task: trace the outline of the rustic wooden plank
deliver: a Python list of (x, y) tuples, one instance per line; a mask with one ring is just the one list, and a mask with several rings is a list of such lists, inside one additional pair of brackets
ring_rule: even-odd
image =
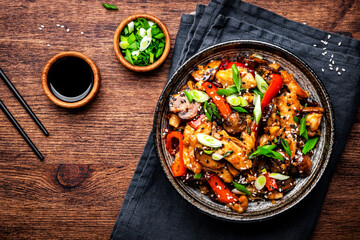
[[(153, 14), (163, 20), (169, 29), (173, 46), (181, 14), (194, 11), (197, 3), (207, 4), (208, 1), (185, 0), (181, 1), (137, 1), (129, 0), (117, 3), (120, 11), (106, 11), (98, 1), (76, 1), (60, 0), (51, 2), (43, 0), (33, 1), (0, 1), (0, 65), (50, 132), (50, 137), (44, 137), (40, 131), (4, 84), (0, 81), (0, 96), (47, 159), (43, 163), (38, 160), (5, 117), (0, 113), (0, 237), (7, 239), (101, 239), (108, 238), (150, 130), (157, 101), (166, 81), (172, 53), (160, 68), (148, 74), (133, 73), (123, 67), (116, 58), (112, 46), (112, 38), (117, 25), (128, 15), (141, 12)], [(359, 226), (360, 222), (358, 205), (353, 201), (360, 192), (359, 162), (360, 150), (356, 147), (360, 137), (360, 111), (348, 140), (347, 147), (340, 160), (330, 186), (313, 239), (337, 238), (352, 239), (360, 238)], [(41, 71), (47, 60), (57, 52), (71, 50), (83, 52), (95, 61), (101, 73), (101, 88), (96, 100), (84, 109), (71, 111), (57, 107), (48, 100), (41, 89)], [(360, 1), (348, 0), (340, 2), (321, 0), (287, 1), (266, 0), (251, 0), (250, 2), (286, 17), (321, 29), (349, 34), (360, 40), (359, 11)], [(58, 169), (61, 164), (75, 164), (63, 166), (62, 180), (57, 181)], [(70, 28), (69, 32), (55, 25), (60, 24)], [(46, 26), (39, 31), (40, 24)], [(78, 175), (76, 167), (80, 169)]]

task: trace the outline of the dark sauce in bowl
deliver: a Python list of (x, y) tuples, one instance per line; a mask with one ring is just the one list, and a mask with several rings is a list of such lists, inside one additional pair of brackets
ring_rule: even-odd
[(51, 91), (57, 98), (63, 101), (68, 102), (75, 102), (79, 101), (83, 99), (88, 95), (91, 90), (93, 86), (94, 81), (94, 77), (93, 72), (89, 64), (84, 60), (80, 58), (74, 57), (65, 57), (56, 61), (50, 68), (48, 74), (48, 84)]

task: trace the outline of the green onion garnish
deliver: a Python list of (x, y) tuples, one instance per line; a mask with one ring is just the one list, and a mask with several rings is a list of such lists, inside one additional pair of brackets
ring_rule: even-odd
[(281, 154), (275, 151), (271, 151), (277, 146), (275, 145), (266, 145), (261, 147), (260, 147), (247, 158), (252, 159), (253, 159), (257, 156), (263, 155), (268, 157), (278, 159), (282, 161), (283, 161), (283, 158)]
[(115, 5), (103, 3), (103, 6), (108, 10), (118, 10), (118, 9)]
[(256, 179), (255, 184), (254, 183), (256, 189), (259, 190), (263, 189), (266, 183), (266, 177), (263, 175), (260, 176)]
[(289, 178), (289, 176), (278, 173), (271, 173), (270, 172), (269, 177), (279, 180), (285, 180)]
[(285, 139), (281, 138), (281, 142), (284, 149), (287, 154), (291, 157), (291, 151), (288, 143)]
[(213, 121), (212, 120), (213, 113), (212, 110), (207, 101), (205, 101), (204, 104), (204, 110), (205, 114), (209, 121)]
[(228, 157), (234, 152), (232, 151), (227, 151), (224, 155), (223, 153), (223, 157)]
[(233, 109), (240, 113), (248, 113), (248, 111), (241, 107), (232, 107)]
[(266, 82), (259, 74), (255, 73), (255, 78), (257, 85), (257, 87), (262, 93), (266, 93), (264, 92), (268, 89), (269, 85)]
[(216, 161), (218, 161), (224, 158), (224, 156), (220, 154), (214, 153), (212, 155), (212, 159)]
[(202, 173), (198, 173), (196, 174), (195, 174), (193, 178), (196, 179), (200, 179), (202, 177)]
[(306, 121), (307, 115), (305, 115), (300, 121), (300, 136), (302, 136), (307, 140), (308, 140), (308, 136), (306, 126)]
[(221, 117), (218, 109), (214, 103), (212, 101), (211, 104), (210, 103), (213, 112), (213, 116), (214, 115), (219, 119), (221, 120)]
[(251, 194), (245, 186), (241, 184), (237, 183), (233, 181), (234, 187), (238, 190), (246, 194), (251, 195)]
[(255, 97), (254, 102), (255, 102), (254, 115), (256, 123), (257, 124), (259, 124), (259, 122), (261, 118), (262, 113), (261, 110), (261, 99), (260, 95), (259, 95), (255, 93)]
[(227, 87), (226, 89), (218, 89), (216, 93), (219, 95), (224, 95), (229, 96), (234, 94), (238, 92), (236, 86), (229, 86), (231, 87)]
[(307, 140), (303, 148), (302, 152), (303, 154), (307, 154), (310, 150), (314, 148), (318, 140), (318, 137), (317, 137), (315, 138), (314, 138)]
[(236, 65), (234, 63), (232, 66), (232, 71), (233, 81), (235, 85), (238, 92), (240, 93), (241, 89), (241, 77), (238, 69)]
[(214, 152), (211, 150), (203, 150), (203, 152), (209, 155), (210, 155)]
[(297, 123), (299, 123), (299, 118), (295, 116), (294, 115), (293, 120)]
[(210, 98), (209, 97), (205, 92), (197, 90), (191, 90), (190, 93), (195, 101), (201, 103), (206, 101)]
[(209, 135), (204, 134), (200, 133), (199, 133), (196, 135), (199, 142), (204, 145), (208, 147), (212, 147), (214, 148), (218, 147), (222, 147), (222, 142)]
[(190, 103), (193, 101), (193, 97), (192, 96), (188, 91), (184, 91), (185, 94)]

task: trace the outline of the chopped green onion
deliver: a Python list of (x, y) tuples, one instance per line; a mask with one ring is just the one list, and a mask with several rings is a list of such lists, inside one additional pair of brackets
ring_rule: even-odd
[(254, 94), (256, 94), (260, 95), (261, 99), (262, 99), (264, 95), (265, 94), (260, 91), (261, 90), (256, 89), (253, 89)]
[(257, 95), (255, 92), (255, 96), (254, 103), (255, 101), (254, 115), (256, 123), (257, 124), (259, 124), (259, 122), (261, 118), (262, 113), (261, 110), (261, 102), (260, 95)]
[(140, 52), (141, 51), (137, 50), (132, 52), (132, 56), (138, 56)]
[(229, 87), (225, 88), (227, 89), (218, 89), (216, 93), (219, 95), (224, 95), (229, 96), (234, 94), (238, 92), (236, 88), (236, 86), (231, 86)]
[(193, 101), (193, 97), (192, 96), (188, 91), (184, 91), (185, 94), (190, 103)]
[(154, 63), (154, 54), (152, 53), (150, 53), (150, 63)]
[(266, 93), (264, 92), (268, 89), (269, 85), (266, 82), (259, 74), (255, 73), (255, 79), (257, 84), (257, 88), (263, 93)]
[(140, 45), (139, 51), (140, 50), (141, 51), (145, 51), (143, 50), (147, 49), (151, 42), (151, 38), (147, 36), (146, 36), (141, 40)]
[(234, 187), (238, 190), (246, 194), (251, 195), (251, 194), (247, 188), (243, 185), (235, 182), (233, 180)]
[(293, 120), (297, 123), (299, 123), (299, 118), (295, 116), (294, 115)]
[(288, 143), (285, 139), (281, 138), (281, 142), (284, 149), (287, 154), (291, 157), (291, 151)]
[(215, 153), (212, 154), (212, 159), (216, 161), (218, 161), (224, 158), (223, 155)]
[(223, 157), (228, 157), (234, 152), (232, 151), (227, 151), (224, 155), (223, 153)]
[(307, 140), (308, 140), (308, 136), (306, 126), (306, 121), (307, 115), (305, 115), (300, 121), (300, 136), (302, 136)]
[(154, 22), (150, 21), (148, 21), (148, 23), (150, 27), (154, 25)]
[(128, 50), (127, 48), (125, 52), (126, 56), (125, 57), (127, 61), (133, 65), (134, 65), (131, 55), (129, 48)]
[(275, 137), (273, 141), (275, 144), (278, 142), (278, 139)]
[(240, 98), (239, 100), (238, 96), (234, 95), (230, 95), (232, 96), (227, 96), (226, 99), (229, 104), (233, 106), (239, 106), (240, 104)]
[(127, 49), (128, 48), (130, 44), (127, 42), (124, 41), (120, 42), (120, 48), (125, 49)]
[(213, 112), (213, 116), (214, 115), (219, 119), (221, 120), (221, 115), (220, 117), (219, 111), (215, 104), (212, 102), (211, 101), (211, 105), (210, 103)]
[(134, 23), (132, 20), (130, 23), (129, 22), (127, 26), (128, 26), (129, 33), (132, 33), (134, 30)]
[(282, 161), (283, 161), (283, 158), (281, 154), (275, 151), (271, 151), (277, 146), (273, 145), (266, 145), (261, 147), (260, 147), (247, 158), (252, 159), (253, 159), (257, 156), (262, 155), (272, 158), (278, 159)]
[(198, 173), (196, 174), (195, 174), (193, 178), (196, 179), (198, 179), (202, 178), (202, 173)]
[(259, 190), (263, 189), (266, 184), (266, 179), (264, 175), (259, 176), (256, 180), (255, 183), (255, 185), (254, 183), (256, 189)]
[(310, 150), (314, 148), (318, 140), (318, 137), (317, 137), (315, 138), (314, 138), (307, 140), (303, 148), (302, 152), (303, 154), (307, 154)]
[(222, 142), (209, 135), (204, 134), (200, 133), (198, 133), (197, 136), (198, 141), (202, 144), (208, 147), (212, 147), (214, 148), (218, 147), (222, 147)]
[(163, 38), (165, 35), (162, 33), (160, 33), (156, 35), (155, 34), (154, 38), (159, 39)]
[(248, 111), (241, 107), (232, 107), (233, 109), (240, 113), (248, 113)]
[(203, 152), (209, 155), (210, 155), (214, 152), (211, 150), (203, 150)]
[(118, 10), (118, 9), (115, 5), (103, 3), (103, 6), (108, 10)]
[(150, 28), (148, 29), (147, 30), (147, 35), (150, 39), (152, 36), (151, 28)]
[(205, 92), (197, 90), (191, 90), (190, 93), (195, 101), (201, 103), (206, 101), (210, 98), (209, 97)]
[(156, 58), (160, 57), (164, 50), (164, 48), (159, 48), (156, 52), (155, 58), (156, 56)]
[(142, 37), (146, 36), (147, 33), (145, 29), (144, 28), (140, 28), (139, 33), (140, 36)]
[(213, 113), (212, 110), (207, 101), (205, 101), (204, 104), (204, 110), (205, 114), (209, 121), (213, 121), (212, 120)]
[(270, 173), (269, 176), (270, 177), (274, 179), (281, 180), (285, 180), (289, 178), (289, 176), (277, 173)]
[(238, 69), (236, 65), (234, 63), (232, 66), (232, 73), (233, 81), (235, 85), (238, 92), (240, 93), (241, 89), (241, 77)]

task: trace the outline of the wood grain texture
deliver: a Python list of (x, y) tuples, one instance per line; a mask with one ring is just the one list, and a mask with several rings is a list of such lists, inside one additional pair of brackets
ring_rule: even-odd
[[(195, 11), (197, 3), (207, 4), (209, 1), (182, 0), (158, 1), (154, 0), (140, 1), (129, 0), (116, 3), (120, 11), (106, 11), (99, 1), (78, 1), (60, 0), (51, 2), (43, 0), (22, 0), (16, 1), (2, 0), (0, 4), (0, 65), (50, 133), (49, 138), (44, 136), (4, 84), (0, 81), (0, 94), (1, 98), (37, 146), (45, 156), (45, 162), (39, 161), (3, 114), (0, 114), (0, 239), (108, 239), (132, 176), (152, 125), (153, 115), (158, 98), (165, 85), (170, 64), (172, 52), (162, 66), (152, 72), (143, 74), (131, 72), (119, 63), (113, 51), (113, 35), (118, 24), (129, 15), (136, 13), (149, 13), (161, 19), (169, 29), (173, 46), (181, 14)], [(360, 239), (360, 211), (357, 199), (360, 192), (360, 160), (360, 149), (356, 146), (360, 140), (360, 111), (349, 137), (346, 149), (339, 162), (331, 183), (313, 238), (318, 239)], [(48, 59), (57, 53), (70, 50), (82, 52), (94, 60), (101, 74), (101, 86), (97, 99), (84, 109), (72, 110), (59, 108), (48, 100), (41, 87), (41, 72)], [(299, 1), (249, 0), (250, 2), (286, 17), (331, 32), (342, 32), (360, 40), (360, 1), (348, 1), (305, 0)], [(70, 31), (59, 28), (55, 24), (65, 25)]]

